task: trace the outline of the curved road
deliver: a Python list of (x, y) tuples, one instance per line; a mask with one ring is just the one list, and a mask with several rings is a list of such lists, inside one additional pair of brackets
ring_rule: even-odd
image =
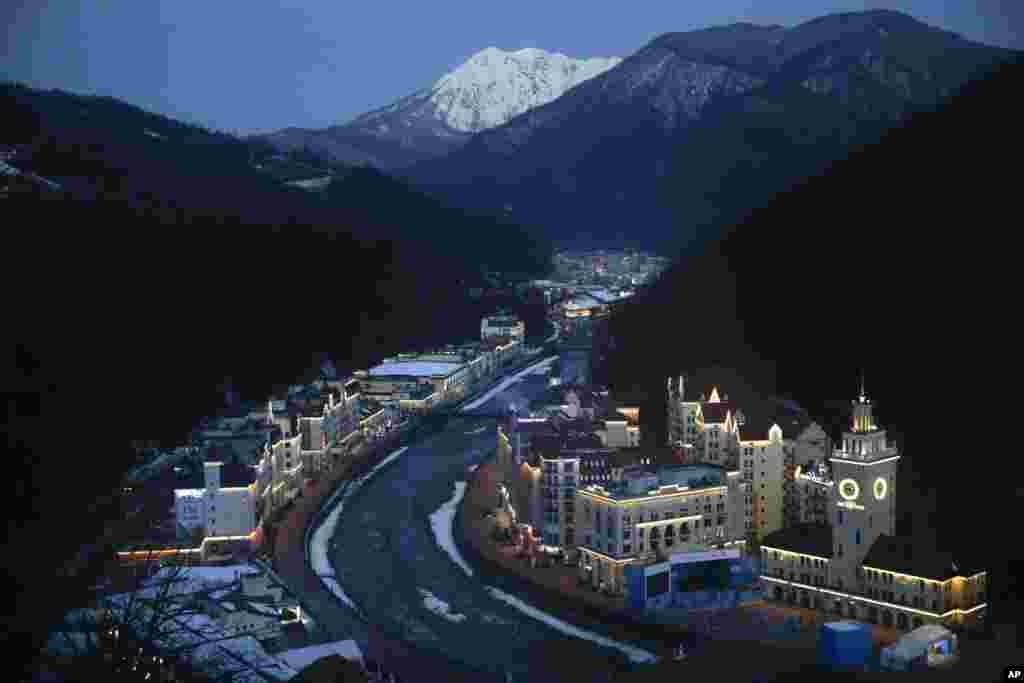
[[(452, 419), (442, 431), (408, 448), (401, 457), (377, 473), (348, 502), (338, 524), (329, 555), (341, 585), (374, 625), (409, 642), (417, 649), (463, 663), (475, 671), (508, 672), (521, 681), (529, 671), (531, 680), (541, 680), (537, 645), (557, 634), (551, 627), (519, 611), (489, 594), (477, 572), (468, 577), (437, 544), (428, 517), (453, 496), (454, 482), (465, 480), (467, 466), (485, 461), (497, 445), (495, 420), (469, 416)], [(513, 400), (518, 402), (543, 393), (547, 375), (530, 375), (477, 408), (481, 412), (493, 412)], [(464, 617), (447, 618), (427, 608), (424, 591), (450, 605), (451, 612)], [(608, 635), (600, 623), (575, 623), (582, 628)], [(631, 644), (650, 650), (657, 645), (634, 640)], [(484, 579), (490, 585), (503, 586), (498, 577)]]

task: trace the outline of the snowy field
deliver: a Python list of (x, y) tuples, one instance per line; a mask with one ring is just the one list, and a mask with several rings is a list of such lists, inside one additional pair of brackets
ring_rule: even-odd
[(402, 455), (409, 447), (402, 447), (391, 453), (369, 471), (366, 475), (350, 482), (344, 488), (340, 487), (330, 499), (328, 506), (332, 504), (340, 495), (341, 499), (314, 532), (310, 541), (309, 550), (310, 563), (314, 571), (320, 578), (322, 583), (339, 599), (355, 611), (360, 613), (352, 599), (345, 593), (340, 584), (334, 577), (334, 570), (328, 558), (328, 544), (333, 536), (346, 502), (371, 478), (380, 470)]
[(546, 372), (551, 363), (553, 363), (557, 356), (552, 356), (539, 361), (532, 365), (510, 377), (506, 378), (493, 388), (477, 399), (462, 408), (462, 412), (466, 412), (474, 410), (488, 401), (498, 394), (522, 380), (522, 378), (529, 374), (536, 374), (537, 368), (544, 367)]
[[(588, 640), (603, 646), (618, 649), (636, 663), (646, 663), (658, 661), (654, 655), (642, 649), (616, 641), (572, 625), (542, 611), (524, 602), (518, 598), (493, 587), (485, 587), (486, 591), (493, 597), (509, 605), (530, 617), (540, 621), (565, 634)], [(453, 527), (455, 512), (465, 493), (466, 482), (455, 482), (455, 494), (430, 516), (431, 526), (438, 545), (447, 553), (454, 563), (461, 567), (471, 577), (473, 572), (459, 552), (454, 542)]]

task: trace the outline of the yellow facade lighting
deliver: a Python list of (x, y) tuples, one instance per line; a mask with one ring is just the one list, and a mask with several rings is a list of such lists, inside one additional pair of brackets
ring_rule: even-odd
[(942, 585), (956, 579), (970, 580), (987, 574), (987, 572), (980, 572), (968, 577), (958, 575), (944, 580), (940, 580), (902, 573), (884, 569), (862, 565), (864, 569), (870, 569), (881, 573), (885, 573), (917, 581), (922, 580), (931, 583), (936, 583)]
[(769, 546), (761, 545), (761, 548), (780, 553), (784, 555), (792, 555), (798, 557), (805, 557), (822, 560), (830, 562), (830, 558), (786, 550), (775, 548)]
[(968, 614), (988, 606), (986, 602), (968, 609), (954, 608), (942, 613), (921, 610), (903, 605), (876, 600), (857, 595), (839, 592), (824, 588), (778, 578), (762, 575), (761, 579), (780, 584), (792, 586), (796, 588), (827, 594), (846, 599), (873, 604), (906, 612), (932, 617), (944, 618), (951, 615)]
[(898, 460), (901, 456), (899, 455), (872, 461), (863, 461), (839, 457), (831, 457), (830, 461), (853, 465), (864, 466), (869, 466), (881, 464)]

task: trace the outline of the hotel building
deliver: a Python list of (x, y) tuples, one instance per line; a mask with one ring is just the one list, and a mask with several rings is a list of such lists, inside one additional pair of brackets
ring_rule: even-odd
[(695, 401), (685, 400), (685, 377), (679, 376), (676, 384), (669, 378), (667, 383), (668, 427), (668, 445), (693, 445), (698, 461), (729, 467), (736, 467), (739, 451), (738, 432), (738, 410), (725, 396), (720, 398), (717, 387), (712, 387), (709, 398), (703, 394)]
[(842, 435), (842, 445), (829, 458), (830, 469), (817, 466), (810, 472), (798, 472), (799, 485), (820, 487), (827, 501), (827, 522), (806, 522), (769, 534), (761, 541), (762, 576), (768, 597), (819, 609), (847, 617), (907, 629), (930, 623), (951, 626), (975, 622), (986, 610), (986, 572), (957, 561), (951, 555), (896, 536), (895, 524), (897, 449), (886, 440), (886, 433), (875, 424), (871, 404), (863, 390), (853, 406), (852, 428)]
[(663, 561), (673, 552), (701, 551), (743, 542), (743, 530), (737, 522), (741, 517), (738, 472), (730, 473), (715, 465), (694, 465), (650, 467), (642, 466), (613, 467), (611, 481), (603, 485), (595, 484), (579, 489), (576, 494), (577, 533), (581, 557), (580, 577), (615, 594), (622, 594), (625, 584), (624, 566), (636, 563), (644, 564)]

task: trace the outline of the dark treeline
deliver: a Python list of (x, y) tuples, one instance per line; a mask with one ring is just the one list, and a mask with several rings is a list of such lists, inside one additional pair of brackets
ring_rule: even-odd
[[(1017, 354), (1011, 326), (1016, 252), (1010, 245), (1022, 149), (1018, 122), (1007, 104), (1024, 74), (1020, 60), (966, 89), (940, 110), (918, 114), (874, 144), (854, 152), (829, 172), (771, 200), (741, 223), (726, 225), (720, 237), (692, 247), (646, 295), (611, 322), (617, 348), (609, 360), (612, 386), (641, 383), (652, 397), (644, 422), (663, 435), (665, 378), (671, 371), (720, 365), (735, 369), (757, 393), (789, 395), (838, 433), (863, 371), (881, 423), (900, 434), (905, 457), (914, 464), (915, 486), (932, 496), (937, 507), (913, 528), (929, 530), (935, 543), (959, 552), (965, 563), (992, 567), (995, 594), (1016, 598), (1020, 545), (999, 540), (1002, 527), (1015, 518), (1020, 466), (1000, 438), (986, 436), (1013, 407), (1007, 402), (1008, 372)], [(997, 601), (992, 617), (1013, 620)]]
[(17, 511), (8, 521), (8, 564), (18, 598), (8, 632), (39, 638), (64, 609), (81, 602), (94, 575), (57, 579), (58, 572), (122, 513), (116, 500), (104, 501), (136, 458), (133, 444), (142, 441), (168, 446), (182, 444), (197, 420), (223, 411), (228, 392), (242, 401), (261, 400), (295, 382), (312, 379), (323, 359), (331, 357), (343, 371), (364, 368), (393, 353), (476, 338), (489, 302), (471, 301), (467, 289), (484, 283), (483, 271), (500, 269), (538, 278), (549, 271), (550, 251), (524, 229), (496, 218), (468, 217), (371, 173), (343, 175), (329, 192), (317, 194), (284, 187), (275, 178), (252, 169), (252, 155), (269, 153), (258, 146), (137, 110), (115, 100), (38, 92), (7, 84), (0, 89), (0, 114), (12, 125), (0, 133), (0, 144), (27, 145), (13, 164), (61, 183), (64, 191), (2, 199), (7, 333), (12, 343), (8, 409), (14, 465), (10, 474)]

